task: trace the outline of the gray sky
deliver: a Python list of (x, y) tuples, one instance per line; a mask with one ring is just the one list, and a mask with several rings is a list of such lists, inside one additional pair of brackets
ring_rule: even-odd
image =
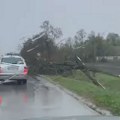
[(22, 43), (24, 41), (20, 39), (27, 36), (30, 36), (40, 31), (39, 25), (40, 26), (41, 25), (43, 21), (48, 20), (51, 22), (50, 23), (56, 26), (61, 28), (64, 34), (63, 38), (64, 37), (68, 37), (70, 36), (72, 37), (78, 30), (83, 28), (84, 29), (89, 33), (92, 29), (96, 32), (98, 32), (106, 34), (109, 32), (115, 32), (119, 34), (120, 32), (120, 0), (0, 0), (0, 54), (3, 53), (14, 51), (18, 50), (17, 49), (18, 44)]

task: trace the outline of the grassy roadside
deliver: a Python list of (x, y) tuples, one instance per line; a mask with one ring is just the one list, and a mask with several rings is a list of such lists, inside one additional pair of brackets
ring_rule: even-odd
[(96, 86), (93, 84), (91, 82), (88, 77), (86, 77), (81, 71), (77, 71), (72, 74), (74, 75), (70, 75), (66, 77), (60, 76), (49, 76), (53, 81), (58, 83), (59, 84), (72, 91), (79, 95), (84, 97), (88, 99), (92, 102), (96, 104), (98, 106), (102, 108), (104, 108), (110, 111), (115, 115), (120, 115), (120, 78), (111, 76), (111, 75), (104, 74), (98, 73), (97, 72), (96, 77), (106, 88), (105, 90)]

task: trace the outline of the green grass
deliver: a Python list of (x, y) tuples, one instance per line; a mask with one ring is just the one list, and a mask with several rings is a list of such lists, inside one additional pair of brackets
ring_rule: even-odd
[(100, 81), (106, 88), (105, 90), (101, 88), (96, 86), (92, 83), (88, 77), (86, 77), (84, 73), (80, 71), (77, 71), (72, 74), (74, 75), (70, 75), (66, 77), (60, 76), (49, 76), (53, 81), (58, 83), (59, 84), (72, 91), (79, 95), (84, 97), (88, 99), (92, 102), (93, 102), (98, 106), (102, 108), (104, 108), (110, 111), (115, 115), (120, 115), (120, 78), (105, 74), (99, 73), (96, 74), (96, 79)]

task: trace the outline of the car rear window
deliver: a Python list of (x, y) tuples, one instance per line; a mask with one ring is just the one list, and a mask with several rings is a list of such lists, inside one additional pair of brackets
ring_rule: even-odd
[(2, 58), (1, 61), (1, 63), (5, 63), (16, 64), (23, 64), (24, 63), (22, 59), (21, 58), (11, 57), (5, 57), (7, 58)]

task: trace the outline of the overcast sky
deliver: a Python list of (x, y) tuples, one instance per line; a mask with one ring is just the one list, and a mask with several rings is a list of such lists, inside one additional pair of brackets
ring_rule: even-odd
[(109, 32), (114, 32), (120, 34), (120, 0), (0, 0), (0, 54), (12, 51), (16, 51), (17, 49), (18, 44), (22, 43), (23, 42), (22, 38), (28, 36), (30, 36), (34, 34), (39, 32), (40, 30), (39, 26), (41, 25), (43, 21), (48, 20), (50, 21), (50, 23), (57, 27), (61, 28), (64, 34), (63, 38), (64, 37), (74, 36), (74, 35), (78, 30), (83, 28), (84, 29), (89, 33), (92, 29), (96, 32), (98, 32), (106, 34)]

